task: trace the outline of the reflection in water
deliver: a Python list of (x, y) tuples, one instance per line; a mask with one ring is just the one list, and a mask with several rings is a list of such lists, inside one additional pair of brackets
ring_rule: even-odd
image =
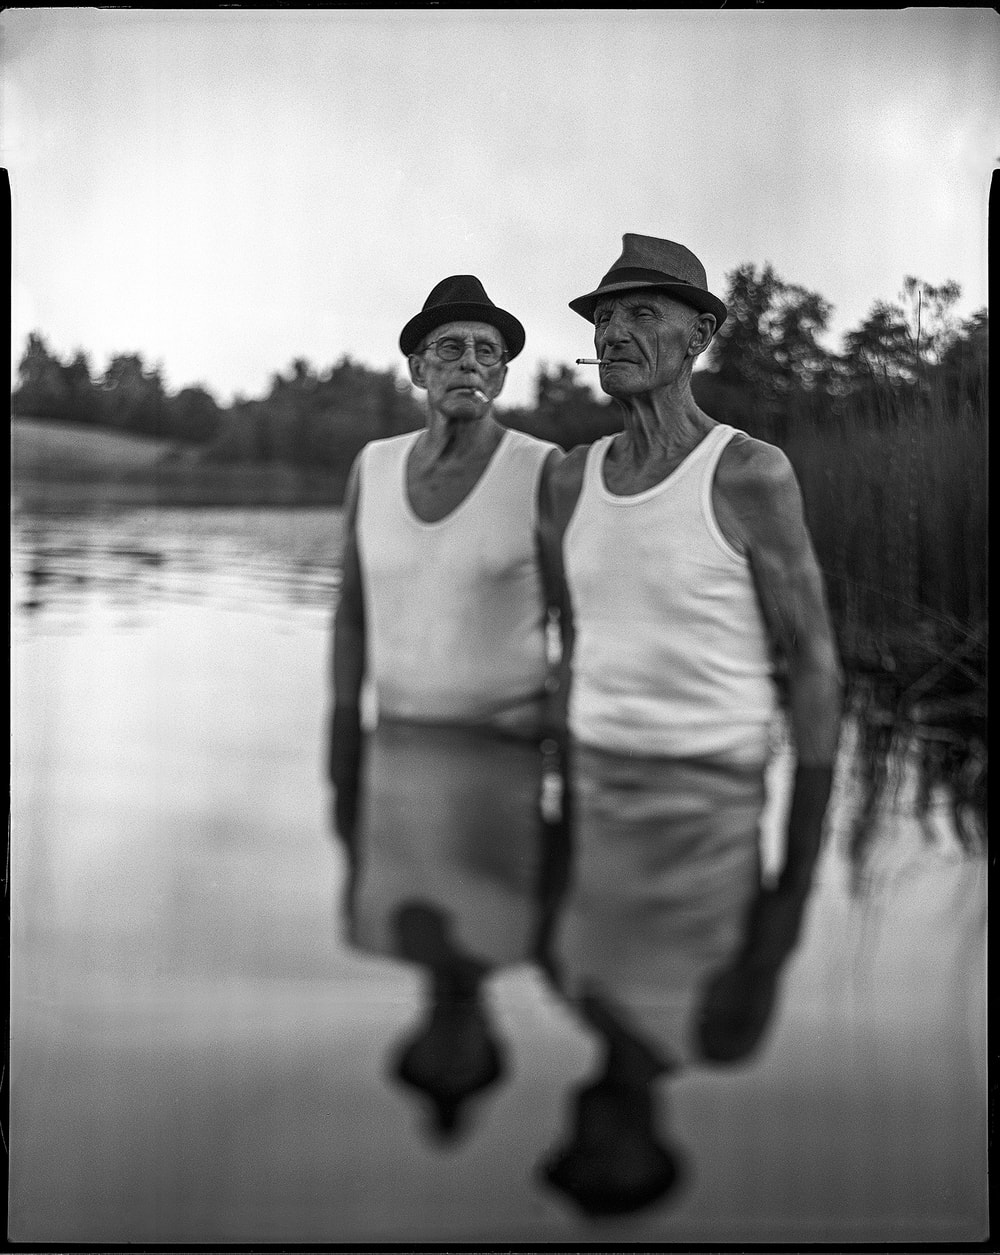
[(741, 1061), (757, 1046), (772, 1008), (776, 973), (753, 986), (738, 965), (744, 925), (760, 887), (759, 817), (765, 800), (761, 772), (731, 764), (623, 756), (578, 746), (573, 757), (573, 863), (554, 948), (560, 983), (604, 1046), (599, 1072), (573, 1096), (568, 1138), (545, 1168), (549, 1181), (591, 1214), (631, 1210), (666, 1196), (682, 1178), (683, 1158), (656, 1107), (662, 1079), (673, 1080), (691, 1063)]
[[(556, 920), (565, 851), (551, 822), (537, 844), (519, 820), (559, 793), (532, 748), (463, 736), (449, 751), (431, 739), (390, 747), (368, 778), (387, 827), (359, 851), (354, 945), (329, 917), (345, 901), (344, 857), (330, 844), (322, 745), (340, 517), (333, 511), (167, 511), (16, 517), (13, 536), (10, 1238), (62, 1246), (290, 1244), (663, 1247), (976, 1241), (986, 1226), (985, 863), (964, 851), (942, 786), (920, 820), (918, 774), (902, 771), (875, 799), (858, 894), (850, 892), (853, 821), (866, 804), (852, 739), (846, 738), (827, 845), (801, 949), (782, 972), (758, 971), (742, 961), (739, 887), (756, 874), (746, 852), (696, 836), (701, 821), (681, 805), (690, 780), (658, 781), (633, 764), (608, 765), (578, 787), (591, 830)], [(676, 881), (653, 833), (667, 791), (692, 855)], [(738, 828), (739, 791), (726, 783), (720, 804)]]
[(272, 589), (278, 599), (329, 609), (339, 581), (334, 559), (339, 550), (340, 512), (331, 510), (195, 510), (162, 508), (146, 510), (95, 511), (82, 514), (46, 513), (14, 516), (14, 549), (24, 583), (16, 604), (21, 613), (37, 614), (50, 606), (64, 611), (79, 607), (89, 594), (111, 596), (121, 604), (141, 606), (160, 596), (189, 599), (237, 597), (249, 575), (258, 597)]
[(419, 1021), (389, 1053), (388, 1075), (422, 1096), (430, 1108), (429, 1135), (447, 1141), (468, 1130), (470, 1105), (509, 1075), (511, 1053), (492, 1021), (482, 988), (493, 974), (526, 961), (539, 962), (600, 1049), (598, 1073), (568, 1092), (568, 1133), (540, 1168), (543, 1182), (592, 1216), (635, 1211), (667, 1196), (680, 1179), (683, 1159), (658, 1112), (656, 1084), (694, 1062), (741, 1062), (758, 1046), (775, 1002), (777, 971), (750, 972), (739, 967), (743, 927), (761, 883), (758, 822), (764, 798), (761, 773), (723, 764), (638, 759), (580, 749), (573, 760), (574, 830), (567, 833), (568, 814), (543, 820), (543, 755), (536, 745), (479, 729), (385, 722), (367, 738), (357, 826), (346, 841), (352, 866), (344, 901), (350, 942), (362, 951), (417, 965), (424, 975), (424, 1002)]
[(725, 764), (616, 755), (579, 747), (574, 757), (576, 809), (572, 889), (565, 907), (556, 951), (568, 990), (605, 1005), (648, 1045), (663, 1070), (681, 1067), (698, 1054), (693, 1028), (695, 1000), (706, 976), (733, 959), (747, 910), (761, 880), (758, 823), (764, 800), (762, 773)]
[(406, 901), (393, 912), (393, 925), (400, 956), (420, 965), (428, 975), (426, 1020), (398, 1046), (392, 1072), (400, 1081), (426, 1096), (433, 1109), (432, 1135), (447, 1141), (464, 1130), (468, 1100), (497, 1084), (505, 1070), (506, 1049), (499, 1039), (482, 994), (482, 983), (492, 970), (466, 953), (450, 931), (450, 912), (416, 901)]
[(855, 731), (851, 755), (856, 793), (847, 845), (852, 892), (863, 897), (880, 853), (879, 845), (887, 836), (886, 813), (901, 812), (915, 815), (925, 842), (930, 848), (940, 840), (934, 812), (942, 807), (947, 817), (947, 840), (954, 843), (964, 855), (977, 859), (987, 851), (987, 751), (981, 718), (973, 719), (959, 733), (952, 727), (918, 725), (876, 705), (862, 705), (852, 724)]
[[(985, 677), (964, 666), (960, 650), (932, 665), (918, 682), (902, 690), (899, 678), (890, 671), (859, 674), (852, 678), (849, 707), (855, 736), (851, 751), (857, 796), (848, 844), (853, 892), (863, 894), (884, 826), (879, 821), (886, 808), (903, 807), (917, 817), (928, 846), (937, 841), (933, 813), (939, 799), (948, 813), (950, 836), (965, 854), (975, 857), (987, 852), (987, 767)], [(940, 681), (954, 678), (955, 671), (961, 673), (954, 691)], [(966, 640), (969, 649), (980, 642), (978, 632)]]
[(383, 721), (364, 745), (364, 777), (356, 830), (350, 842), (351, 872), (346, 900), (349, 940), (361, 950), (418, 965), (426, 979), (422, 1022), (393, 1051), (389, 1074), (425, 1097), (433, 1114), (428, 1129), (436, 1138), (450, 1139), (466, 1129), (470, 1099), (499, 1084), (508, 1069), (508, 1051), (491, 1019), (482, 988), (491, 976), (505, 968), (536, 959), (543, 939), (547, 875), (561, 839), (561, 823), (542, 808), (545, 760), (537, 744), (477, 728)]

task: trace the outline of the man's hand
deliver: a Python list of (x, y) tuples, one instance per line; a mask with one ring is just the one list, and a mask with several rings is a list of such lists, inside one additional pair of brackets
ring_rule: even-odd
[(806, 896), (763, 887), (752, 903), (747, 919), (744, 942), (734, 962), (712, 975), (704, 986), (695, 1028), (701, 1057), (711, 1062), (732, 1063), (745, 1060), (756, 1050), (772, 1020), (784, 965), (798, 942), (805, 908)]
[(335, 789), (334, 819), (338, 834), (349, 849), (353, 849), (360, 785), (363, 742), (358, 708), (336, 705), (331, 719), (328, 761), (328, 776)]
[(778, 889), (792, 899), (801, 898), (803, 903), (808, 896), (821, 849), (825, 816), (832, 789), (833, 767), (825, 765), (804, 765), (800, 763), (795, 772), (792, 796), (787, 823), (784, 864), (778, 882)]
[(778, 995), (782, 970), (799, 943), (821, 844), (823, 821), (832, 785), (832, 768), (802, 765), (797, 769), (788, 821), (785, 864), (775, 887), (760, 887), (747, 913), (742, 944), (734, 962), (710, 977), (704, 988), (696, 1029), (701, 1056), (713, 1062), (730, 1063), (744, 1060), (755, 1051), (772, 1019)]
[(753, 902), (748, 915), (744, 943), (739, 955), (738, 964), (745, 971), (779, 971), (796, 949), (800, 939), (809, 895), (807, 891), (762, 887)]

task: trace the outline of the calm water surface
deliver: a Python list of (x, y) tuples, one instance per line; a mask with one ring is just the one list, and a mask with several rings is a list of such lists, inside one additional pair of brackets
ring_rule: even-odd
[[(10, 1240), (54, 1243), (529, 1243), (939, 1242), (981, 1239), (986, 1231), (985, 864), (960, 852), (941, 805), (923, 826), (908, 815), (905, 793), (886, 808), (862, 893), (852, 891), (845, 851), (852, 796), (849, 756), (839, 765), (837, 806), (804, 941), (787, 974), (776, 1016), (759, 1054), (740, 1067), (689, 1067), (663, 1089), (660, 1118), (689, 1165), (683, 1185), (659, 1205), (615, 1219), (589, 1220), (540, 1181), (537, 1167), (564, 1135), (571, 1092), (593, 1069), (598, 1046), (516, 942), (530, 923), (506, 868), (472, 859), (442, 838), (422, 860), (403, 844), (369, 860), (368, 920), (396, 920), (380, 906), (417, 878), (455, 908), (451, 922), (487, 957), (481, 1007), (504, 1059), (500, 1076), (468, 1104), (458, 1133), (441, 1138), (424, 1094), (397, 1079), (399, 1053), (428, 1020), (428, 991), (421, 967), (359, 932), (347, 904), (351, 859), (332, 831), (324, 769), (331, 616), (337, 588), (338, 514), (333, 511), (159, 511), (71, 516), (15, 516), (13, 536), (13, 763)], [(771, 777), (765, 861), (771, 860), (786, 778), (780, 754)], [(396, 806), (408, 796), (406, 764), (392, 767)], [(476, 764), (462, 759), (460, 780), (473, 779)]]

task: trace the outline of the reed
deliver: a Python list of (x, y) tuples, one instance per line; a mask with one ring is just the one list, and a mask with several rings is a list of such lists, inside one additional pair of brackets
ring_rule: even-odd
[(857, 768), (862, 789), (854, 841), (859, 858), (870, 836), (874, 813), (909, 765), (916, 770), (916, 804), (925, 814), (940, 787), (952, 812), (959, 841), (970, 849), (985, 838), (987, 645), (988, 409), (985, 377), (956, 387), (940, 374), (906, 386), (883, 384), (844, 399), (803, 398), (787, 424), (785, 446), (802, 486), (808, 521), (826, 583), (848, 684), (848, 708), (857, 728)]

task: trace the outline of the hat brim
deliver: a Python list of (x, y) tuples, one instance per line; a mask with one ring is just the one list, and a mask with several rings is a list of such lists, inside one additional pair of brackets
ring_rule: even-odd
[(594, 323), (594, 310), (597, 302), (602, 296), (616, 292), (649, 288), (666, 291), (677, 300), (692, 307), (699, 312), (712, 314), (716, 319), (716, 331), (728, 317), (728, 309), (722, 301), (707, 291), (686, 283), (667, 280), (641, 280), (632, 278), (604, 283), (593, 291), (569, 302), (569, 307), (589, 322)]
[(525, 332), (523, 326), (513, 315), (491, 304), (460, 302), (438, 305), (420, 312), (405, 325), (399, 339), (399, 347), (406, 357), (415, 352), (424, 336), (436, 328), (455, 321), (476, 321), (495, 327), (503, 336), (506, 346), (507, 360), (512, 360), (522, 351), (525, 341)]

